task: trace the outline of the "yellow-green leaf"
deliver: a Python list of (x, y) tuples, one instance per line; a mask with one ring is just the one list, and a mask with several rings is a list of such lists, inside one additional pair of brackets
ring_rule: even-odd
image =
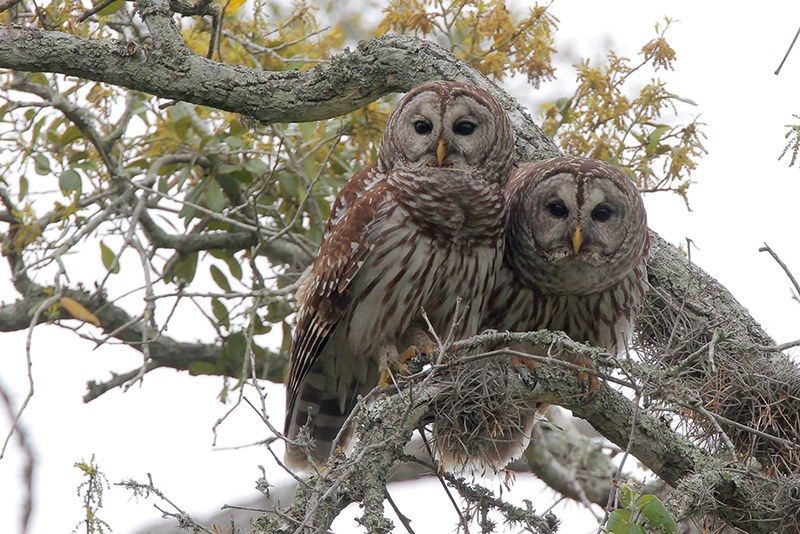
[(87, 322), (99, 327), (101, 324), (99, 318), (78, 302), (69, 297), (62, 297), (59, 301), (58, 305), (74, 318), (82, 321)]
[(102, 262), (105, 268), (115, 274), (120, 273), (120, 265), (118, 261), (114, 261), (118, 259), (116, 255), (103, 241), (100, 242), (101, 258)]
[(28, 225), (24, 225), (19, 228), (14, 235), (12, 242), (14, 249), (18, 252), (25, 248), (28, 245), (36, 241), (42, 235), (42, 229), (36, 223)]
[(21, 201), (26, 197), (28, 190), (29, 183), (26, 177), (23, 174), (19, 179), (19, 183), (18, 200)]

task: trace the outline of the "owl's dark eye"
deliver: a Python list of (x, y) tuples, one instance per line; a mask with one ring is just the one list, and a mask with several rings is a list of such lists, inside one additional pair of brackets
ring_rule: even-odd
[(557, 218), (562, 218), (566, 217), (569, 213), (567, 208), (563, 202), (559, 201), (555, 201), (550, 203), (546, 206), (548, 210), (551, 215)]
[(473, 122), (467, 121), (459, 121), (453, 125), (453, 132), (459, 135), (465, 135), (463, 136), (471, 135), (475, 130), (476, 126)]
[(613, 210), (607, 205), (602, 204), (597, 206), (592, 210), (591, 214), (592, 218), (596, 221), (603, 222), (609, 220), (613, 213)]
[(432, 130), (432, 126), (430, 122), (423, 120), (419, 120), (414, 123), (414, 129), (418, 134), (423, 135), (430, 133)]

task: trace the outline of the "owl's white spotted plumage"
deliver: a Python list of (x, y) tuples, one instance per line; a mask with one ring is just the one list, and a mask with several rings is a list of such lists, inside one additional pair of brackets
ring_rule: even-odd
[[(504, 261), (482, 322), (482, 328), (503, 331), (533, 331), (541, 329), (563, 331), (575, 340), (603, 348), (615, 356), (623, 352), (631, 338), (636, 315), (647, 288), (646, 264), (649, 248), (646, 214), (640, 194), (628, 177), (616, 167), (601, 161), (570, 156), (563, 156), (520, 166), (505, 185), (507, 214)], [(537, 411), (542, 412), (547, 406), (531, 406), (514, 432), (506, 432), (506, 440), (494, 447), (491, 467), (500, 468), (523, 453), (529, 442)], [(526, 352), (535, 348), (519, 346), (512, 347)]]
[[(413, 89), (401, 99), (391, 115), (381, 144), (377, 168), (364, 169), (346, 184), (333, 205), (320, 250), (309, 275), (298, 294), (299, 308), (287, 387), (286, 436), (292, 439), (306, 422), (314, 444), (310, 459), (319, 463), (329, 456), (331, 445), (359, 395), (368, 392), (378, 381), (380, 354), (407, 343), (412, 324), (424, 309), (437, 331), (448, 331), (458, 298), (467, 311), (455, 336), (462, 337), (476, 333), (502, 259), (504, 219), (502, 187), (510, 170), (514, 136), (504, 109), (486, 92), (469, 85), (435, 81)], [(293, 467), (308, 468), (307, 457), (301, 449), (288, 445), (285, 459)]]

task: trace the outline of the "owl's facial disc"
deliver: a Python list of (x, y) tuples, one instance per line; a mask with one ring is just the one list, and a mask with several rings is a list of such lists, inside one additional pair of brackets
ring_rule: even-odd
[(630, 241), (632, 229), (636, 227), (629, 211), (630, 198), (614, 181), (602, 176), (577, 178), (568, 171), (543, 178), (526, 192), (524, 204), (528, 227), (525, 232), (530, 240), (527, 271), (541, 289), (558, 293), (587, 293), (612, 281), (631, 268), (623, 246)]
[(418, 93), (401, 113), (398, 122), (400, 145), (405, 160), (410, 165), (416, 167), (440, 167), (474, 169), (488, 157), (495, 141), (496, 135), (493, 118), (485, 107), (468, 95), (458, 94), (442, 102), (441, 97), (433, 91)]
[(564, 173), (543, 181), (537, 188), (537, 197), (546, 199), (529, 207), (535, 214), (532, 219), (536, 230), (535, 235), (543, 254), (552, 261), (562, 261), (566, 260), (596, 264), (614, 254), (624, 240), (626, 234), (625, 221), (626, 196), (612, 181), (602, 178), (593, 178), (577, 181), (569, 174)]

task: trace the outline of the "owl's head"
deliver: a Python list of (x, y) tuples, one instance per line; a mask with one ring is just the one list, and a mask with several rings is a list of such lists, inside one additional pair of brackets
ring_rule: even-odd
[(381, 145), (378, 160), (379, 170), (386, 171), (402, 168), (441, 167), (463, 170), (477, 177), (499, 183), (504, 182), (510, 170), (514, 149), (513, 131), (508, 117), (499, 102), (487, 92), (475, 86), (453, 82), (435, 81), (415, 87), (400, 100), (390, 116)]
[(645, 210), (638, 190), (625, 174), (612, 165), (596, 160), (567, 156), (519, 166), (507, 185), (508, 215), (506, 230), (506, 260), (522, 284), (548, 294), (588, 294), (603, 290), (625, 278), (646, 257), (649, 242)]

